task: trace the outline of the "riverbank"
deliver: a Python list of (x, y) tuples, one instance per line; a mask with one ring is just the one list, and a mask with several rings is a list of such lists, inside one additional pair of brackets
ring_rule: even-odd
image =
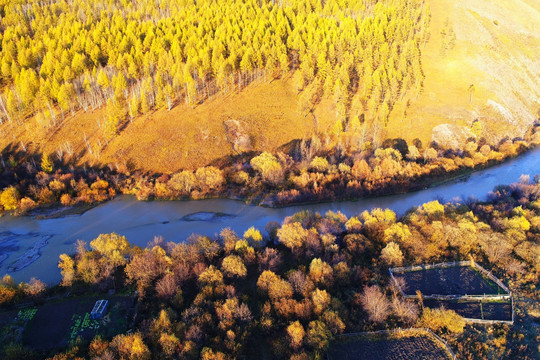
[[(522, 300), (538, 301), (538, 295), (534, 290), (539, 266), (535, 256), (539, 205), (539, 183), (523, 182), (509, 185), (487, 201), (476, 201), (458, 206), (433, 202), (424, 203), (405, 216), (397, 216), (389, 210), (374, 209), (366, 212), (356, 207), (345, 209), (342, 202), (336, 209), (323, 213), (312, 208), (291, 209), (293, 214), (267, 234), (258, 230), (260, 216), (254, 211), (271, 211), (266, 208), (252, 207), (229, 211), (237, 216), (222, 220), (225, 199), (191, 202), (185, 213), (171, 213), (171, 202), (112, 201), (86, 213), (79, 225), (101, 218), (95, 225), (105, 233), (88, 249), (79, 246), (77, 254), (61, 256), (59, 266), (62, 270), (62, 286), (52, 288), (52, 292), (67, 289), (83, 296), (66, 299), (64, 307), (49, 303), (43, 305), (42, 318), (33, 321), (32, 334), (41, 334), (40, 322), (62, 312), (70, 314), (58, 324), (76, 320), (75, 326), (66, 325), (65, 329), (79, 329), (79, 317), (71, 317), (71, 303), (86, 299), (97, 291), (102, 292), (84, 306), (88, 313), (97, 299), (112, 299), (108, 290), (129, 292), (138, 298), (137, 317), (129, 328), (158, 355), (163, 347), (153, 334), (176, 329), (174, 341), (192, 347), (194, 327), (203, 346), (213, 345), (225, 350), (232, 331), (243, 336), (247, 358), (262, 356), (251, 344), (258, 341), (265, 346), (265, 353), (273, 358), (287, 352), (292, 354), (299, 346), (265, 340), (270, 330), (273, 338), (290, 337), (296, 328), (305, 336), (327, 342), (342, 333), (353, 333), (412, 326), (429, 328), (445, 338), (449, 345), (464, 355), (469, 348), (480, 349), (484, 358), (497, 349), (497, 358), (507, 358), (510, 351), (525, 359), (533, 359), (534, 350), (522, 344), (535, 344), (534, 332), (528, 331), (536, 313), (516, 301), (515, 324), (511, 327), (496, 325), (493, 329), (467, 322), (459, 316), (461, 309), (449, 310), (419, 297), (406, 301), (393, 286), (387, 268), (398, 266), (474, 260), (500, 279), (502, 287)], [(30, 293), (31, 285), (17, 285), (7, 277), (0, 284), (5, 294), (3, 306), (12, 306), (23, 301), (44, 299), (45, 291)], [(489, 284), (457, 277), (458, 273), (444, 275), (440, 281), (455, 280), (452, 288), (464, 287), (459, 291), (484, 293)], [(158, 238), (140, 250), (136, 235), (173, 226), (181, 221), (182, 225), (173, 229), (176, 238)], [(495, 173), (473, 174), (465, 185), (470, 191), (479, 182), (508, 173), (516, 174), (515, 169), (527, 164), (513, 162)], [(178, 230), (196, 222), (207, 228), (215, 224), (224, 231), (207, 236), (192, 235), (185, 241)], [(132, 223), (132, 233), (109, 234), (107, 220), (119, 223), (127, 216)], [(238, 219), (255, 228), (245, 233), (226, 228)], [(89, 345), (93, 352), (98, 341), (106, 347), (107, 335)], [(149, 221), (160, 221), (160, 227), (148, 229)], [(60, 219), (42, 221), (58, 227)], [(511, 340), (500, 347), (500, 336)], [(235, 329), (226, 332), (214, 324)], [(490, 344), (486, 351), (475, 344)], [(201, 202), (214, 212), (201, 210)], [(88, 343), (80, 342), (78, 349), (85, 349)], [(156, 205), (160, 205), (162, 214), (155, 214)], [(301, 342), (309, 351), (312, 342)], [(114, 302), (107, 312), (114, 316)], [(166, 223), (162, 221), (165, 214), (172, 220)], [(431, 274), (415, 279), (421, 284), (425, 278)], [(479, 310), (483, 319), (488, 310)], [(443, 283), (430, 286), (448, 287)], [(131, 308), (123, 303), (120, 308)]]
[(250, 201), (246, 199), (239, 200), (245, 200), (247, 204), (262, 206), (272, 208), (278, 208), (290, 206), (298, 206), (316, 204), (322, 204), (337, 201), (357, 201), (363, 199), (367, 199), (378, 198), (386, 196), (400, 195), (417, 192), (427, 189), (433, 188), (456, 181), (462, 181), (471, 175), (479, 171), (487, 170), (501, 166), (531, 152), (538, 152), (540, 157), (540, 149), (536, 146), (530, 148), (519, 154), (513, 157), (509, 157), (505, 158), (501, 161), (491, 160), (484, 164), (478, 164), (472, 168), (466, 167), (459, 168), (459, 169), (436, 176), (429, 176), (422, 178), (407, 181), (405, 189), (397, 187), (388, 186), (387, 188), (382, 188), (378, 190), (360, 197), (344, 197), (346, 196), (331, 198), (315, 199), (301, 202), (301, 201), (283, 204), (273, 202), (275, 195), (270, 194), (259, 202), (255, 201)]
[[(531, 178), (540, 173), (539, 148), (500, 165), (474, 172), (461, 179), (455, 179), (438, 186), (410, 193), (360, 199), (353, 201), (340, 201), (274, 208), (249, 205), (242, 201), (222, 199), (211, 199), (192, 201), (139, 201), (133, 196), (118, 195), (112, 200), (91, 208), (79, 216), (58, 217), (49, 219), (39, 219), (26, 216), (22, 217), (8, 216), (0, 219), (0, 231), (9, 231), (21, 233), (36, 232), (46, 235), (53, 235), (48, 245), (40, 250), (42, 256), (32, 264), (19, 271), (10, 273), (16, 281), (27, 281), (38, 273), (42, 281), (51, 284), (58, 283), (60, 275), (57, 266), (59, 253), (74, 253), (76, 240), (89, 242), (101, 234), (114, 232), (126, 236), (134, 244), (144, 248), (157, 236), (163, 238), (165, 242), (184, 242), (193, 234), (200, 234), (206, 236), (214, 236), (227, 227), (241, 235), (252, 225), (266, 235), (264, 228), (270, 223), (282, 223), (286, 217), (305, 210), (315, 213), (340, 212), (348, 216), (356, 216), (365, 210), (376, 208), (389, 208), (400, 217), (412, 208), (434, 200), (445, 202), (457, 200), (464, 203), (471, 197), (481, 200), (487, 200), (486, 194), (499, 185), (517, 182), (522, 174), (530, 174)], [(24, 253), (28, 245), (22, 244), (17, 254), (13, 254), (0, 265), (0, 274), (7, 273), (7, 266)], [(219, 213), (231, 216), (219, 216)]]
[[(373, 152), (363, 152), (362, 158), (353, 160), (347, 165), (348, 159), (333, 165), (321, 156), (317, 161), (323, 163), (325, 169), (312, 165), (299, 169), (298, 164), (282, 170), (283, 179), (277, 183), (269, 183), (264, 172), (259, 169), (254, 159), (265, 156), (265, 161), (273, 162), (272, 155), (261, 155), (251, 159), (251, 165), (243, 158), (235, 158), (229, 165), (221, 164), (222, 169), (213, 167), (199, 169), (195, 174), (185, 171), (171, 175), (155, 175), (138, 173), (128, 174), (118, 174), (106, 170), (64, 173), (60, 168), (55, 174), (34, 173), (35, 181), (48, 185), (40, 187), (32, 184), (33, 178), (21, 181), (4, 192), (12, 188), (14, 209), (8, 212), (14, 215), (27, 215), (43, 218), (52, 218), (80, 214), (105, 201), (111, 200), (118, 194), (133, 195), (139, 200), (181, 200), (226, 199), (240, 200), (247, 204), (273, 208), (339, 201), (349, 201), (414, 192), (465, 177), (475, 172), (498, 166), (530, 151), (537, 151), (536, 143), (528, 143), (517, 139), (514, 143), (508, 142), (495, 149), (484, 144), (481, 152), (472, 156), (470, 152), (449, 153), (442, 157), (437, 157), (428, 161), (428, 154), (414, 160), (404, 157), (394, 148), (378, 149)], [(189, 181), (199, 181), (201, 184), (186, 188)], [(244, 178), (244, 183), (238, 183), (238, 177)], [(23, 173), (17, 178), (25, 178)], [(238, 164), (244, 164), (239, 169)]]
[(87, 211), (99, 205), (100, 203), (94, 204), (78, 204), (70, 206), (64, 206), (60, 204), (56, 204), (43, 208), (39, 207), (30, 211), (27, 213), (21, 215), (33, 217), (37, 219), (51, 219), (60, 218), (68, 216), (82, 215)]

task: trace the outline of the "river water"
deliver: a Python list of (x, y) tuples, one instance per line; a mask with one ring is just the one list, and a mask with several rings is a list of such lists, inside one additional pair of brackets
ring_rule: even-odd
[[(143, 247), (156, 236), (162, 236), (165, 241), (181, 242), (194, 233), (209, 235), (217, 234), (222, 228), (229, 227), (241, 235), (251, 225), (264, 232), (265, 225), (271, 221), (281, 222), (285, 217), (306, 209), (317, 212), (324, 213), (329, 210), (342, 212), (348, 216), (356, 215), (367, 209), (378, 208), (389, 208), (401, 215), (408, 209), (432, 200), (451, 201), (470, 198), (485, 199), (489, 191), (499, 184), (507, 184), (517, 181), (522, 174), (535, 175), (540, 174), (540, 149), (536, 149), (508, 162), (453, 180), (438, 186), (411, 193), (350, 201), (294, 206), (276, 209), (247, 205), (239, 201), (229, 200), (161, 201), (141, 202), (131, 197), (122, 196), (98, 206), (80, 215), (69, 216), (62, 218), (40, 220), (28, 217), (15, 217), (7, 216), (0, 219), (0, 275), (8, 273), (17, 281), (27, 281), (33, 276), (49, 284), (58, 283), (61, 277), (57, 265), (60, 253), (73, 253), (75, 248), (74, 243), (79, 239), (89, 242), (100, 234), (114, 232), (125, 235), (130, 242)], [(48, 237), (48, 244), (35, 252), (40, 256), (31, 264), (17, 271), (13, 269), (14, 264), (20, 266), (22, 257), (31, 255), (28, 251), (37, 240), (44, 237)], [(212, 216), (217, 213), (226, 214), (228, 216)]]

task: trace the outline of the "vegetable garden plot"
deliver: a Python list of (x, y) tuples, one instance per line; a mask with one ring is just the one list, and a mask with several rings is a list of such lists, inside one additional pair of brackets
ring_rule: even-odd
[(78, 337), (88, 340), (99, 334), (106, 338), (112, 337), (127, 330), (127, 325), (132, 311), (133, 301), (131, 297), (118, 296), (109, 299), (110, 305), (110, 310), (103, 318), (98, 320), (90, 318), (90, 313), (98, 297), (88, 297), (72, 298), (58, 302), (52, 302), (39, 307), (24, 331), (23, 341), (25, 345), (37, 349), (48, 349), (64, 347), (75, 342)]
[(454, 359), (443, 344), (431, 336), (423, 335), (399, 335), (375, 334), (374, 336), (366, 335), (358, 335), (342, 337), (332, 343), (328, 353), (329, 360), (351, 360), (355, 359), (370, 360), (416, 360), (420, 359), (441, 360)]
[(68, 345), (69, 341), (67, 334), (69, 333), (73, 324), (73, 316), (77, 314), (83, 314), (87, 311), (89, 312), (97, 299), (89, 296), (82, 298), (74, 298), (63, 301), (47, 303), (40, 307), (32, 320), (26, 327), (23, 342), (30, 347), (38, 349), (48, 349), (58, 347), (64, 347)]
[(438, 308), (442, 306), (447, 309), (455, 311), (456, 313), (465, 318), (472, 319), (500, 321), (512, 321), (512, 305), (511, 301), (481, 301), (441, 300), (427, 299), (423, 301), (425, 307)]
[(28, 308), (19, 310), (17, 316), (17, 320), (29, 321), (30, 320), (34, 317), (38, 309), (36, 308)]
[(72, 324), (70, 328), (69, 339), (68, 343), (73, 344), (79, 336), (85, 337), (89, 337), (93, 334), (97, 333), (101, 326), (100, 321), (90, 318), (90, 314), (88, 312), (84, 314), (74, 314), (72, 317)]
[(389, 269), (390, 275), (397, 285), (405, 298), (417, 298), (419, 291), (425, 306), (432, 308), (444, 307), (455, 312), (467, 320), (475, 322), (500, 322), (513, 323), (513, 300), (512, 295), (508, 287), (492, 274), (474, 261), (460, 261), (462, 262), (444, 263), (429, 265), (393, 268)]
[[(4, 344), (17, 343), (19, 340), (25, 325), (32, 318), (35, 313), (35, 308), (25, 308), (27, 309), (0, 311), (0, 344)], [(1, 352), (0, 355), (1, 358)]]
[(435, 268), (400, 272), (394, 272), (393, 274), (396, 279), (403, 282), (402, 290), (405, 295), (415, 295), (418, 289), (424, 296), (439, 295), (453, 295), (457, 296), (474, 295), (492, 295), (507, 294), (507, 292), (498, 285), (483, 275), (478, 271), (469, 266), (456, 266), (452, 267)]

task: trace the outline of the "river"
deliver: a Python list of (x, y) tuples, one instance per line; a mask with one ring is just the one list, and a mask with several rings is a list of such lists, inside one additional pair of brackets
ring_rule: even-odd
[[(283, 208), (267, 208), (244, 204), (239, 201), (218, 199), (212, 200), (140, 202), (132, 197), (122, 196), (93, 208), (81, 215), (75, 215), (54, 219), (37, 219), (29, 217), (18, 217), (6, 216), (0, 219), (0, 275), (8, 273), (17, 281), (28, 281), (33, 276), (49, 284), (58, 283), (61, 277), (57, 265), (60, 253), (73, 253), (75, 248), (74, 243), (79, 239), (89, 242), (100, 234), (114, 232), (125, 235), (130, 242), (143, 247), (156, 236), (162, 236), (165, 241), (181, 242), (194, 233), (209, 235), (217, 234), (222, 228), (229, 227), (241, 235), (251, 225), (264, 232), (265, 225), (271, 221), (281, 222), (285, 217), (302, 210), (324, 213), (329, 210), (342, 212), (348, 216), (356, 215), (367, 209), (378, 208), (389, 208), (400, 215), (410, 208), (437, 199), (445, 202), (468, 198), (485, 199), (489, 191), (499, 184), (508, 184), (517, 181), (522, 174), (536, 175), (540, 173), (540, 149), (535, 149), (509, 161), (442, 184), (438, 186), (411, 193), (348, 201), (294, 206)], [(22, 264), (21, 257), (33, 256), (38, 258), (29, 265), (17, 271), (13, 271), (13, 266)], [(35, 249), (32, 255), (30, 250), (36, 243), (47, 244), (39, 249)]]

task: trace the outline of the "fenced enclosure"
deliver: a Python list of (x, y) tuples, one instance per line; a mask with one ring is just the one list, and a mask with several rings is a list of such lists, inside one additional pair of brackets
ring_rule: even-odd
[(448, 309), (454, 310), (468, 321), (486, 323), (497, 323), (501, 322), (513, 324), (514, 318), (514, 307), (512, 295), (508, 287), (504, 284), (490, 272), (474, 261), (450, 262), (426, 265), (390, 268), (389, 273), (392, 280), (399, 290), (404, 298), (415, 299), (421, 296), (425, 306), (432, 307), (443, 306)]
[(441, 300), (427, 299), (423, 301), (425, 307), (434, 308), (444, 307), (446, 309), (454, 311), (467, 320), (472, 321), (505, 322), (512, 322), (512, 301), (496, 301), (474, 300)]
[(444, 340), (428, 329), (422, 328), (416, 328), (402, 329), (398, 328), (393, 330), (384, 330), (372, 332), (351, 333), (339, 335), (332, 343), (327, 354), (327, 360), (339, 360), (360, 359), (369, 360), (373, 359), (396, 360), (430, 359), (437, 360), (443, 360), (456, 359), (455, 354)]

